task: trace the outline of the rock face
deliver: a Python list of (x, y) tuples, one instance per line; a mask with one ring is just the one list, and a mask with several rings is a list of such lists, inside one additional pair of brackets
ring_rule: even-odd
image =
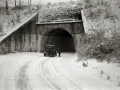
[[(111, 1), (109, 0), (103, 0), (103, 2), (97, 3), (99, 2), (98, 1), (102, 1), (100, 0), (94, 0), (96, 1), (98, 2), (92, 2), (91, 4), (89, 3), (88, 2), (86, 6), (92, 5), (91, 6), (91, 7), (88, 8), (88, 7), (85, 8), (84, 11), (87, 21), (88, 25), (87, 26), (89, 27), (87, 27), (89, 31), (96, 30), (103, 30), (105, 31), (105, 35), (106, 37), (110, 37), (111, 36), (113, 32), (119, 32), (120, 30), (119, 31), (120, 25), (120, 1), (118, 0)], [(89, 0), (91, 1), (93, 0)]]

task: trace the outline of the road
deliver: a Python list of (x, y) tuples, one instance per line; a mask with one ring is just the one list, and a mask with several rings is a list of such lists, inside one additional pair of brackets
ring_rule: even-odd
[(117, 90), (117, 88), (113, 87), (108, 83), (105, 83), (104, 80), (102, 80), (98, 78), (91, 77), (89, 74), (85, 73), (88, 70), (83, 70), (78, 67), (75, 66), (74, 61), (75, 54), (73, 53), (66, 53), (62, 54), (62, 57), (44, 57), (43, 54), (37, 53), (16, 53), (18, 54), (14, 54), (2, 55), (0, 57), (0, 90)]

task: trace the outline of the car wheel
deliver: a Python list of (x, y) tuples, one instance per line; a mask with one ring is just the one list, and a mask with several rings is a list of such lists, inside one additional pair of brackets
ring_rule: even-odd
[(46, 56), (45, 52), (44, 55), (45, 56)]

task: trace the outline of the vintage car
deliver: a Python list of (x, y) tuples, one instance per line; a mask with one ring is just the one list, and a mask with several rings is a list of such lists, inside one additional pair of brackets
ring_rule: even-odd
[(45, 45), (44, 56), (47, 56), (52, 57), (57, 56), (57, 52), (55, 48), (55, 45)]

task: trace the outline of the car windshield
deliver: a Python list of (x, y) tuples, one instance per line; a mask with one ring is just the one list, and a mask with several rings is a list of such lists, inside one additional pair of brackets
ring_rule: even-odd
[(45, 46), (46, 50), (50, 49), (54, 49), (56, 47), (53, 45), (47, 45)]
[(55, 47), (55, 45), (46, 45), (46, 47)]

